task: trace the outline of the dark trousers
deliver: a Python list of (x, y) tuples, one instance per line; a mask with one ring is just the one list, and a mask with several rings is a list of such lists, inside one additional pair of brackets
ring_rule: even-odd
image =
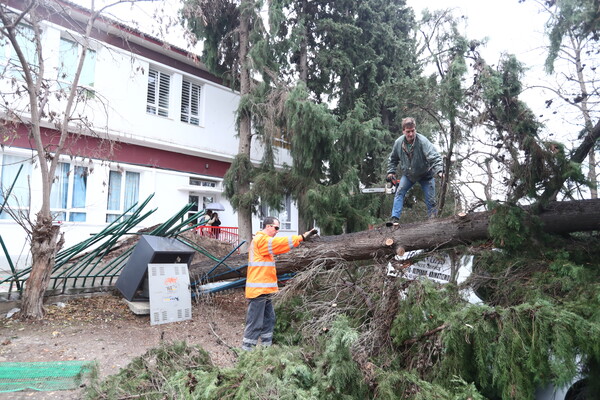
[(242, 350), (252, 350), (258, 343), (259, 337), (263, 346), (270, 346), (272, 343), (273, 331), (275, 323), (275, 314), (271, 299), (269, 295), (262, 295), (256, 298), (248, 299), (248, 306), (246, 320), (246, 325), (242, 345)]

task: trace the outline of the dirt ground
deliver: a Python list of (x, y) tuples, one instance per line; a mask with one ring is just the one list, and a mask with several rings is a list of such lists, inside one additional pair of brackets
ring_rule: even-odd
[[(14, 318), (6, 319), (4, 313), (0, 318), (0, 362), (66, 361), (71, 360), (98, 361), (100, 378), (115, 374), (134, 358), (143, 354), (149, 349), (157, 346), (162, 342), (185, 341), (189, 344), (202, 346), (210, 354), (214, 364), (220, 366), (232, 366), (236, 357), (230, 347), (239, 347), (243, 333), (246, 305), (242, 289), (215, 294), (193, 303), (192, 320), (151, 326), (149, 315), (139, 316), (132, 313), (122, 297), (118, 295), (107, 294), (84, 298), (75, 298), (59, 305), (48, 305), (46, 319), (38, 322), (23, 322)], [(27, 391), (0, 394), (0, 399), (82, 399), (83, 388), (75, 390), (47, 392)]]

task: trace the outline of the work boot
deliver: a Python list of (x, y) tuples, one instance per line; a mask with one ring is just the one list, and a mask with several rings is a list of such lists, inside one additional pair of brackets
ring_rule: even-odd
[(394, 216), (393, 216), (386, 222), (386, 226), (388, 227), (395, 226), (399, 225), (399, 218)]

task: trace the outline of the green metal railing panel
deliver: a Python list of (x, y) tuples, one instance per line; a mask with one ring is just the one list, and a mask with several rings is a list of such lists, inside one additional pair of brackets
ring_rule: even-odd
[[(141, 225), (144, 220), (154, 213), (156, 209), (145, 211), (146, 207), (155, 194), (151, 194), (143, 203), (133, 205), (114, 221), (110, 223), (100, 231), (87, 239), (57, 253), (55, 257), (55, 263), (50, 280), (50, 288), (65, 293), (68, 288), (84, 288), (98, 286), (113, 285), (133, 252), (134, 246), (126, 249), (120, 254), (110, 259), (112, 253), (121, 243), (121, 239), (127, 235), (138, 235), (142, 233), (132, 230), (137, 226)], [(180, 235), (196, 228), (201, 225), (196, 221), (205, 214), (204, 210), (199, 211), (190, 216), (188, 214), (195, 204), (187, 204), (166, 221), (144, 234), (166, 237), (174, 237), (217, 263), (216, 267), (223, 265), (232, 270), (225, 261), (237, 248), (223, 259), (216, 257), (202, 247)], [(12, 276), (0, 281), (0, 284), (9, 282), (9, 296), (16, 286), (16, 291), (21, 292), (23, 288), (23, 284), (31, 272), (31, 266), (17, 272), (9, 257), (4, 243), (0, 236), (0, 242), (11, 266)]]

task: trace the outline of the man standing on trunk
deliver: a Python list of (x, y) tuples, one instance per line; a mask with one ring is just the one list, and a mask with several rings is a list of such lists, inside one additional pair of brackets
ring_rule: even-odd
[(242, 350), (251, 350), (257, 345), (259, 337), (263, 346), (268, 346), (272, 344), (273, 331), (275, 323), (275, 314), (270, 295), (278, 291), (276, 267), (274, 256), (285, 253), (317, 234), (317, 230), (313, 229), (301, 235), (294, 235), (286, 237), (274, 238), (280, 228), (280, 221), (273, 217), (266, 217), (263, 222), (263, 229), (256, 234), (250, 245), (245, 293), (248, 303), (246, 323), (242, 345)]
[(388, 181), (396, 180), (396, 172), (399, 163), (402, 175), (395, 195), (391, 218), (387, 225), (397, 225), (402, 212), (405, 195), (415, 183), (419, 183), (423, 190), (429, 218), (435, 217), (437, 213), (435, 194), (435, 175), (442, 177), (443, 166), (441, 157), (431, 142), (424, 136), (416, 132), (416, 123), (414, 119), (409, 117), (402, 120), (403, 135), (396, 140), (389, 158), (387, 177)]

